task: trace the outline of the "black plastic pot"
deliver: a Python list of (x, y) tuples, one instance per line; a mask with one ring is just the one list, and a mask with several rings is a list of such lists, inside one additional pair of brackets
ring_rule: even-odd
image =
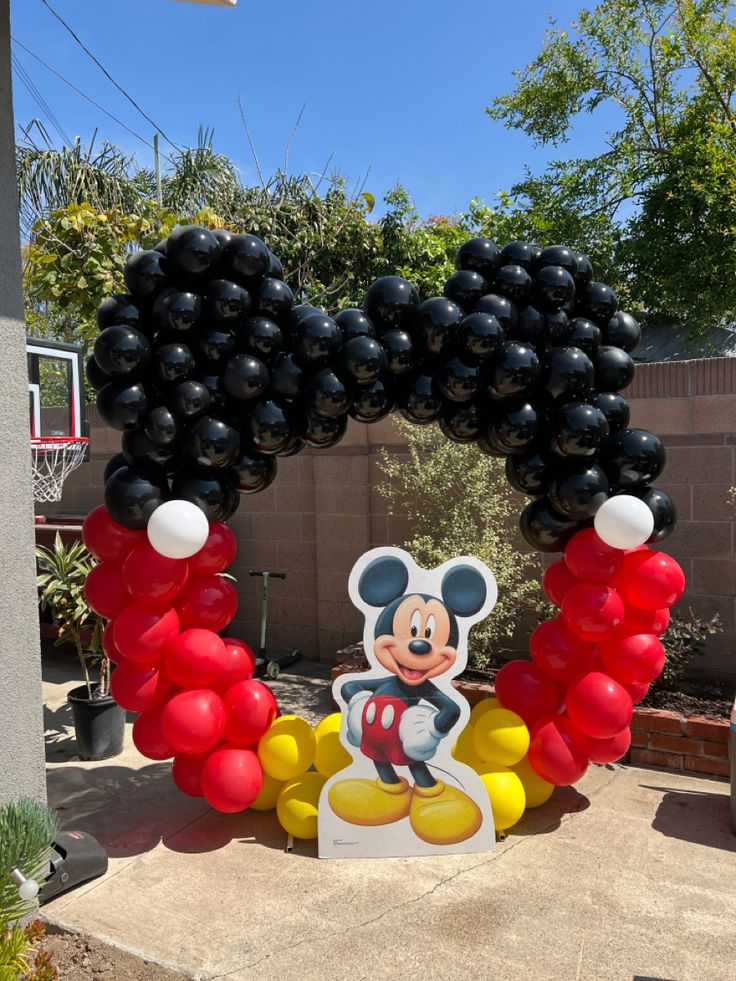
[(69, 691), (67, 698), (72, 710), (75, 732), (80, 758), (86, 760), (101, 760), (116, 756), (122, 752), (126, 714), (110, 695), (94, 699), (89, 699), (86, 684)]

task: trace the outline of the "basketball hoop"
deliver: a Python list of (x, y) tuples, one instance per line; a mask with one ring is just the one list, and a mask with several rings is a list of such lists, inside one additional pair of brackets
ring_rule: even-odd
[(82, 463), (89, 442), (89, 438), (76, 436), (52, 437), (30, 437), (33, 468), (33, 481), (34, 499), (38, 502), (55, 502), (61, 500), (63, 484), (69, 474)]

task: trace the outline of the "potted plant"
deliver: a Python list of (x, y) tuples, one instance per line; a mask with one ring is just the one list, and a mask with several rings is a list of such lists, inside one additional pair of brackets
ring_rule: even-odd
[(102, 645), (103, 619), (88, 606), (84, 591), (86, 576), (97, 562), (81, 541), (65, 544), (57, 532), (52, 549), (38, 545), (36, 553), (40, 573), (37, 579), (42, 609), (49, 609), (58, 632), (55, 646), (70, 642), (75, 646), (86, 682), (68, 693), (68, 701), (71, 706), (80, 758), (87, 760), (101, 760), (117, 755), (122, 751), (126, 712), (116, 704), (109, 691), (111, 663)]

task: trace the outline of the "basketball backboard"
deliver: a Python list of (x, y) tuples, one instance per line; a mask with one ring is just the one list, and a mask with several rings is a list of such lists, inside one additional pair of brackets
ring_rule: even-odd
[(78, 437), (87, 436), (83, 382), (84, 377), (81, 346), (29, 338), (27, 344), (30, 434), (32, 438), (53, 437)]

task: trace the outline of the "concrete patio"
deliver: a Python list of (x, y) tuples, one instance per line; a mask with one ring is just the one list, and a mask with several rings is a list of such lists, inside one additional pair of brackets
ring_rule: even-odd
[[(83, 931), (199, 979), (394, 978), (413, 975), (423, 978), (576, 979), (689, 979), (725, 981), (736, 976), (736, 837), (730, 833), (727, 783), (659, 771), (620, 767), (592, 767), (577, 789), (558, 790), (548, 805), (528, 813), (495, 855), (368, 861), (318, 861), (315, 842), (297, 842), (294, 853), (285, 853), (285, 836), (273, 814), (222, 815), (177, 791), (169, 775), (170, 764), (145, 761), (133, 748), (128, 727), (124, 754), (112, 760), (88, 764), (78, 760), (65, 697), (77, 680), (71, 651), (44, 660), (49, 800), (63, 827), (84, 829), (99, 838), (110, 856), (109, 874), (45, 905), (45, 916), (64, 927)], [(273, 684), (283, 711), (297, 712), (314, 721), (329, 711), (329, 683), (325, 666), (305, 664)]]

